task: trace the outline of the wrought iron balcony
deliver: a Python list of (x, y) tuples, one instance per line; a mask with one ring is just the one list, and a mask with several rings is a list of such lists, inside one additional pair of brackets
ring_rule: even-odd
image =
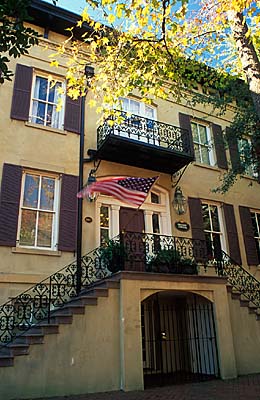
[(173, 173), (194, 160), (193, 147), (191, 134), (185, 129), (136, 115), (119, 111), (121, 122), (118, 123), (115, 116), (112, 116), (105, 121), (103, 125), (99, 126), (97, 132), (97, 150), (96, 154), (97, 158), (119, 163), (130, 165), (167, 173)]

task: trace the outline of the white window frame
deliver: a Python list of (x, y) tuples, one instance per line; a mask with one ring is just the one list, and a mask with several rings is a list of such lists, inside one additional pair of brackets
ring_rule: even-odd
[[(157, 110), (155, 106), (149, 105), (135, 98), (129, 97), (120, 97), (119, 100), (121, 103), (121, 107), (123, 112), (124, 111), (130, 114), (133, 114), (156, 121), (157, 119)], [(140, 107), (139, 112), (140, 113), (134, 113), (130, 111), (130, 102), (133, 101), (139, 104)], [(154, 114), (153, 117), (154, 118), (147, 117), (145, 109), (152, 109)], [(123, 101), (127, 101), (129, 106), (127, 110), (122, 106), (124, 106)]]
[[(159, 196), (160, 202), (159, 204), (151, 203), (151, 191), (143, 204), (140, 209), (144, 211), (145, 233), (153, 234), (152, 225), (152, 217), (153, 213), (159, 214), (160, 235), (172, 235), (171, 219), (170, 214), (170, 208), (169, 193), (164, 189), (160, 187), (156, 186), (151, 190)], [(120, 207), (136, 208), (133, 205), (133, 207), (127, 203), (124, 203), (116, 199), (111, 196), (100, 195), (96, 202), (96, 221), (100, 221), (100, 210), (101, 206), (108, 206), (110, 210), (110, 239), (118, 235), (119, 235), (119, 217)], [(96, 247), (100, 246), (100, 222), (96, 226)]]
[[(227, 251), (226, 240), (225, 235), (224, 222), (224, 218), (222, 208), (223, 207), (219, 204), (212, 202), (201, 200), (201, 206), (205, 204), (209, 206), (215, 206), (217, 207), (218, 219), (219, 223), (220, 231), (209, 230), (205, 230), (203, 226), (204, 233), (205, 232), (212, 234), (219, 234), (220, 236), (220, 240), (221, 248), (223, 251)], [(210, 215), (210, 224), (212, 228), (213, 226), (211, 217), (211, 213)]]
[[(214, 150), (214, 143), (211, 130), (208, 124), (204, 123), (201, 121), (195, 120), (191, 120), (191, 124), (195, 124), (197, 127), (197, 131), (199, 139), (200, 137), (198, 126), (202, 126), (206, 128), (206, 134), (208, 143), (206, 144), (205, 144), (200, 141), (195, 141), (194, 136), (195, 135), (192, 135), (194, 144), (198, 145), (200, 157), (200, 160), (196, 159), (196, 162), (205, 165), (215, 166), (216, 164), (216, 158)], [(203, 162), (202, 155), (202, 147), (207, 149), (209, 157), (209, 163), (207, 163)]]
[[(42, 126), (51, 128), (55, 129), (64, 130), (65, 106), (64, 108), (65, 100), (65, 93), (66, 87), (65, 80), (61, 77), (55, 76), (51, 76), (51, 80), (49, 75), (37, 70), (33, 72), (33, 76), (31, 92), (30, 106), (29, 117), (29, 122), (34, 124), (38, 126)], [(57, 128), (51, 125), (47, 125), (47, 112), (48, 104), (54, 106), (58, 103), (53, 103), (46, 100), (41, 100), (34, 97), (34, 93), (36, 82), (36, 77), (47, 79), (48, 83), (47, 93), (45, 98), (48, 99), (48, 95), (50, 87), (51, 82), (57, 82), (61, 83), (63, 94), (60, 95), (63, 106), (59, 112), (59, 124)], [(41, 102), (46, 104), (44, 123), (40, 124), (37, 122), (33, 121), (33, 119), (38, 117), (32, 115), (33, 109), (33, 102), (35, 101)]]
[[(59, 218), (60, 193), (60, 175), (57, 174), (47, 173), (43, 171), (28, 170), (24, 170), (22, 178), (21, 191), (20, 201), (18, 222), (17, 237), (17, 247), (42, 250), (49, 251), (57, 251), (58, 247)], [(54, 216), (52, 224), (52, 234), (51, 247), (47, 247), (37, 246), (36, 243), (37, 239), (37, 235), (35, 235), (35, 246), (28, 246), (20, 244), (20, 235), (22, 215), (22, 209), (30, 209), (37, 212), (36, 223), (36, 227), (38, 224), (38, 215), (41, 210), (39, 207), (35, 208), (27, 207), (23, 206), (24, 193), (25, 185), (26, 175), (36, 175), (41, 177), (45, 177), (55, 179), (54, 201), (53, 204), (53, 211), (43, 210), (41, 211), (46, 212), (51, 212)], [(39, 203), (40, 195), (38, 198), (38, 205)]]

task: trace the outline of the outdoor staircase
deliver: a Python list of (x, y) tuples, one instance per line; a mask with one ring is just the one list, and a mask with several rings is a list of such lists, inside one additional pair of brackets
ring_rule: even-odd
[(240, 307), (247, 307), (250, 314), (255, 314), (256, 320), (260, 320), (260, 282), (241, 265), (237, 263), (229, 257), (229, 255), (222, 251), (222, 256), (221, 260), (216, 261), (215, 269), (216, 268), (217, 275), (226, 277), (228, 282), (227, 287), (228, 292), (233, 300), (238, 300), (240, 304)]
[(86, 307), (98, 305), (98, 298), (103, 297), (108, 297), (109, 293), (109, 289), (117, 289), (121, 286), (118, 280), (108, 278), (94, 283), (91, 287), (82, 290), (78, 296), (73, 298), (62, 306), (62, 307), (51, 312), (48, 320), (44, 320), (33, 326), (17, 337), (11, 342), (0, 348), (0, 367), (10, 367), (14, 365), (15, 357), (25, 355), (29, 355), (31, 346), (44, 344), (44, 339), (46, 335), (55, 335), (59, 334), (59, 329), (60, 325), (73, 323), (73, 315), (85, 314), (86, 310)]

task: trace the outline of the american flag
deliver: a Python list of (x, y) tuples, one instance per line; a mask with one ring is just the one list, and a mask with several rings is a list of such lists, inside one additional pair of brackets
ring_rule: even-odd
[(77, 195), (78, 198), (84, 198), (90, 196), (94, 193), (99, 193), (101, 194), (110, 195), (119, 200), (140, 207), (145, 200), (151, 188), (158, 178), (158, 177), (147, 178), (135, 177), (117, 177), (107, 178), (101, 179), (95, 182), (90, 185), (83, 188)]

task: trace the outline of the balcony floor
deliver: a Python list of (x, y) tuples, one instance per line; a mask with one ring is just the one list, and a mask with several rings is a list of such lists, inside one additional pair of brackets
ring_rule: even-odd
[(130, 139), (126, 137), (120, 137), (116, 135), (109, 135), (100, 146), (96, 153), (96, 158), (122, 164), (134, 166), (142, 168), (171, 174), (176, 172), (194, 160), (192, 156), (183, 152), (170, 149), (136, 140)]

